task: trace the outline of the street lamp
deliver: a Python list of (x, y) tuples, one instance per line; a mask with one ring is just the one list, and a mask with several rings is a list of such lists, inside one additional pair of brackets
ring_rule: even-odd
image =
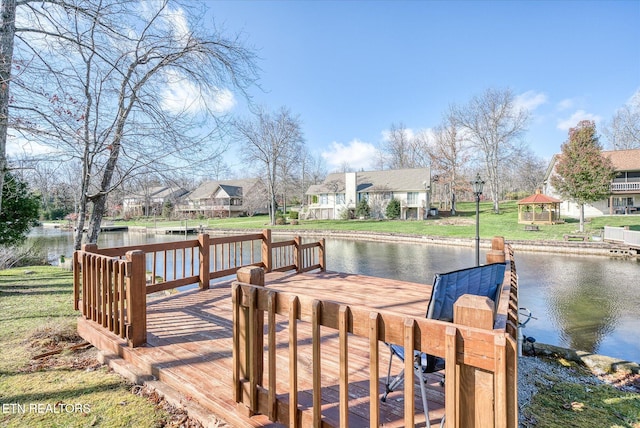
[(482, 194), (484, 182), (478, 173), (474, 181), (471, 183), (475, 197), (476, 201), (476, 235), (475, 239), (476, 243), (476, 266), (480, 266), (479, 259), (480, 261), (479, 252), (479, 246), (480, 242), (479, 231), (479, 209), (480, 195)]

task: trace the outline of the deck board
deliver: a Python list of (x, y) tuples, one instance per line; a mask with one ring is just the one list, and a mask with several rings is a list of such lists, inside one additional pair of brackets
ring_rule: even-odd
[[(82, 331), (93, 344), (111, 340), (125, 359), (186, 395), (235, 426), (276, 426), (263, 415), (247, 417), (233, 400), (232, 375), (232, 322), (231, 281), (218, 283), (209, 290), (193, 290), (147, 301), (147, 345), (136, 348), (127, 348), (118, 337), (99, 328), (88, 334), (94, 324), (86, 320)], [(431, 286), (386, 279), (327, 272), (295, 275), (270, 272), (266, 278), (267, 286), (281, 290), (349, 304), (355, 304), (416, 317), (424, 316)], [(369, 426), (369, 350), (368, 339), (348, 335), (349, 365), (349, 422), (352, 427)], [(323, 355), (321, 369), (323, 418), (335, 427), (339, 425), (339, 382), (340, 374), (338, 333), (321, 327), (321, 351)], [(298, 322), (298, 373), (299, 407), (309, 411), (312, 404), (312, 353), (310, 323)], [(277, 371), (276, 394), (285, 398), (288, 391), (288, 329), (279, 324), (277, 330)], [(381, 424), (386, 427), (403, 427), (404, 398), (401, 390), (390, 394), (386, 403), (379, 403)], [(444, 412), (444, 389), (438, 384), (442, 378), (440, 374), (429, 375), (428, 391), (431, 424), (438, 424)], [(379, 343), (380, 372), (379, 397), (384, 391), (389, 353), (384, 343)], [(414, 398), (416, 426), (425, 426), (420, 397), (420, 388), (416, 385)], [(396, 358), (391, 376), (400, 372), (402, 366)], [(264, 385), (268, 384), (268, 366), (265, 360)]]

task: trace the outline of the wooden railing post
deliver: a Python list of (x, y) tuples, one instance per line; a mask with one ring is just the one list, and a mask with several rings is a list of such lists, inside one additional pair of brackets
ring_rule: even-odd
[(145, 252), (138, 250), (126, 252), (127, 268), (126, 292), (127, 306), (127, 335), (129, 346), (134, 347), (142, 345), (146, 343), (146, 301)]
[(84, 252), (96, 253), (98, 249), (98, 246), (95, 244), (84, 244), (81, 246), (81, 250)]
[[(454, 378), (456, 382), (460, 382), (456, 386), (456, 406), (458, 410), (459, 422), (458, 426), (468, 428), (494, 427), (494, 399), (494, 374), (471, 366), (461, 365), (457, 367), (459, 375)], [(490, 298), (472, 295), (462, 295), (454, 305), (454, 324), (489, 330), (493, 330), (494, 318), (494, 303)]]
[(325, 242), (325, 238), (321, 238), (320, 242), (319, 240), (320, 245), (319, 254), (319, 262), (321, 271), (326, 271), (326, 263)]
[[(257, 411), (257, 386), (263, 386), (263, 363), (264, 359), (263, 355), (264, 345), (264, 311), (254, 309), (257, 302), (253, 301), (247, 308), (243, 306), (239, 315), (240, 331), (240, 339), (245, 338), (244, 343), (239, 344), (238, 354), (240, 361), (240, 371), (246, 375), (249, 379), (249, 390), (243, 387), (243, 403), (249, 403), (249, 408), (252, 414)], [(257, 267), (242, 267), (237, 272), (237, 280), (240, 282), (260, 286), (265, 286), (265, 272), (263, 268)]]
[(73, 275), (74, 291), (74, 310), (78, 311), (81, 308), (79, 307), (81, 284), (81, 273), (80, 254), (78, 251), (74, 251), (73, 255), (72, 266)]
[(272, 244), (271, 237), (271, 229), (263, 229), (262, 250), (262, 261), (264, 268), (266, 272), (271, 272), (272, 268), (272, 253), (271, 242)]
[(199, 244), (199, 288), (202, 290), (208, 289), (210, 281), (210, 239), (208, 234), (200, 234), (198, 238)]
[(505, 244), (504, 237), (499, 237), (495, 236), (497, 237), (493, 237), (491, 250), (486, 254), (486, 260), (487, 264), (494, 263), (505, 263)]
[(303, 267), (304, 260), (303, 262), (302, 244), (301, 237), (297, 235), (294, 239), (294, 265), (296, 266), (296, 270), (298, 273), (302, 272), (304, 265)]

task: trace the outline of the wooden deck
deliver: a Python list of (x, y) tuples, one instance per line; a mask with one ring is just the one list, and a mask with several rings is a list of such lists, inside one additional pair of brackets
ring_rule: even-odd
[[(81, 317), (79, 321), (79, 333), (100, 349), (116, 353), (145, 372), (154, 376), (235, 426), (277, 426), (264, 415), (248, 416), (244, 407), (235, 403), (233, 390), (232, 319), (231, 281), (218, 284), (209, 289), (189, 291), (147, 302), (147, 344), (140, 347), (128, 347), (126, 341), (96, 324)], [(320, 299), (358, 305), (415, 317), (424, 317), (430, 292), (430, 286), (387, 279), (328, 272), (297, 274), (273, 272), (266, 275), (266, 287)], [(366, 339), (355, 337), (349, 339), (349, 424), (354, 427), (369, 426), (369, 344)], [(323, 423), (334, 426), (339, 426), (339, 396), (340, 356), (337, 333), (322, 328), (322, 405)], [(299, 408), (311, 412), (313, 375), (311, 367), (312, 353), (310, 324), (300, 322), (298, 328), (299, 343), (297, 347)], [(379, 403), (381, 426), (396, 427), (404, 425), (404, 397), (402, 389), (391, 394), (385, 403)], [(439, 424), (444, 412), (444, 389), (439, 383), (443, 375), (437, 373), (428, 377), (429, 416), (432, 424)], [(288, 343), (288, 328), (283, 328), (277, 333), (278, 353), (278, 367), (284, 372), (282, 378), (287, 378)], [(385, 345), (380, 341), (380, 375), (379, 394), (383, 394), (389, 355)], [(425, 426), (419, 388), (415, 387), (415, 419), (418, 426)], [(276, 394), (280, 397), (287, 397), (286, 383), (278, 383)], [(402, 371), (402, 364), (395, 358), (392, 376)]]

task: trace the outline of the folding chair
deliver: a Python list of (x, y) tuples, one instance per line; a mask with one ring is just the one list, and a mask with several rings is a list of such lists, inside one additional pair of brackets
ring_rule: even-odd
[[(467, 294), (489, 297), (496, 303), (500, 292), (500, 286), (504, 281), (505, 263), (494, 263), (435, 275), (431, 294), (427, 309), (426, 318), (452, 322), (454, 304), (462, 295)], [(431, 373), (442, 369), (441, 360), (432, 355), (414, 351), (414, 372), (419, 380), (422, 401), (425, 414), (427, 428), (430, 428), (424, 374)], [(386, 402), (388, 394), (396, 389), (404, 380), (404, 370), (393, 379), (391, 377), (391, 368), (393, 357), (397, 356), (403, 363), (405, 355), (403, 346), (392, 344), (387, 344), (391, 352), (385, 388), (385, 392), (381, 398), (381, 402)], [(444, 417), (441, 422), (441, 427), (444, 421)]]

